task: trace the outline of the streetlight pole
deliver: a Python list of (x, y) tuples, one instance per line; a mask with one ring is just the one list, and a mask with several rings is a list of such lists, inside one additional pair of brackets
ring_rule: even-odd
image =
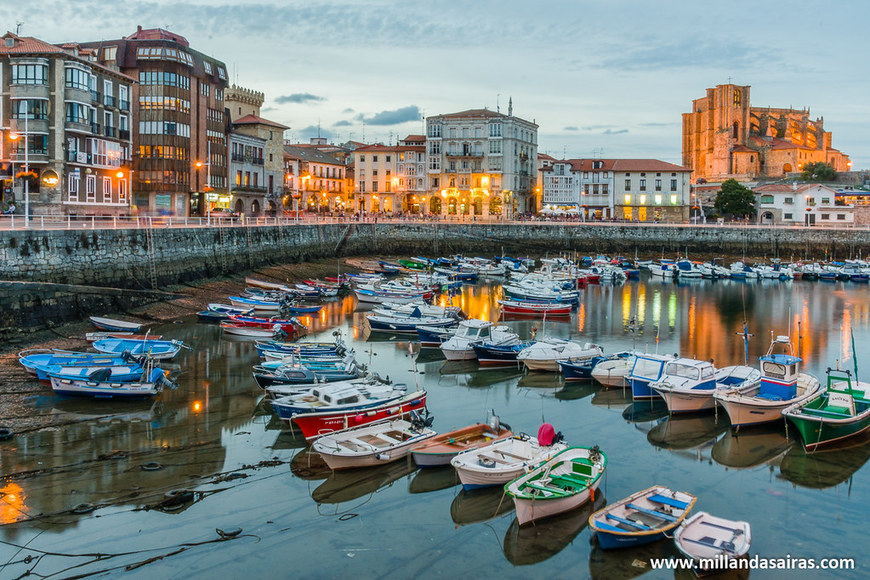
[[(29, 153), (28, 116), (27, 105), (25, 105), (24, 124), (24, 145), (25, 151), (24, 174), (24, 186), (25, 208), (24, 212), (25, 218), (25, 228), (29, 228)], [(19, 139), (21, 135), (19, 133), (14, 135), (10, 135), (10, 139), (15, 140)], [(13, 191), (14, 189), (14, 168), (13, 170)]]
[[(210, 217), (211, 209), (208, 200), (208, 190), (211, 189), (210, 182), (210, 141), (207, 140), (207, 160), (205, 164), (207, 171), (207, 182), (202, 192), (203, 194), (203, 201), (206, 205), (207, 211), (207, 222), (210, 227)], [(195, 164), (197, 168), (201, 168), (203, 165), (201, 161)]]

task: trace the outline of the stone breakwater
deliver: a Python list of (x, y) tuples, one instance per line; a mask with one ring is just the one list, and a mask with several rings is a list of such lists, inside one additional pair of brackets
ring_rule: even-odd
[(40, 230), (0, 232), (0, 281), (37, 283), (0, 286), (0, 313), (8, 314), (0, 324), (0, 338), (9, 331), (43, 327), (52, 320), (70, 320), (98, 312), (123, 311), (125, 307), (168, 298), (157, 290), (225, 275), (236, 275), (270, 265), (341, 256), (481, 254), (487, 256), (502, 253), (524, 256), (555, 255), (562, 252), (650, 257), (687, 255), (703, 259), (721, 255), (792, 259), (841, 259), (870, 253), (870, 236), (865, 230), (831, 230), (811, 228), (725, 227), (616, 224), (458, 224), (409, 222), (405, 223), (324, 224), (248, 227), (172, 228), (97, 230)]

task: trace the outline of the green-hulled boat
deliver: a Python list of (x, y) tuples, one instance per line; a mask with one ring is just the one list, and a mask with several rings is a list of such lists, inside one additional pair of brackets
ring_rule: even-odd
[(787, 420), (796, 426), (800, 433), (806, 448), (811, 449), (855, 436), (870, 428), (870, 384), (854, 381), (850, 371), (828, 369), (827, 382), (827, 389), (819, 395), (809, 400), (792, 405), (781, 411)]
[(411, 259), (401, 259), (397, 262), (402, 266), (408, 269), (417, 270), (428, 270), (430, 264), (418, 258), (413, 258)]

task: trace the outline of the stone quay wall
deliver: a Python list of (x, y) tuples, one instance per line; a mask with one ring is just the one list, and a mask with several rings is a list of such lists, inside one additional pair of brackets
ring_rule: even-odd
[[(780, 228), (745, 226), (689, 226), (620, 224), (490, 223), (457, 224), (408, 222), (404, 223), (364, 223), (242, 227), (0, 231), (0, 281), (38, 283), (25, 286), (11, 284), (0, 287), (0, 331), (42, 327), (92, 314), (107, 313), (107, 308), (165, 299), (166, 295), (154, 291), (181, 284), (226, 275), (255, 272), (260, 266), (298, 262), (333, 256), (428, 255), (474, 254), (479, 255), (552, 256), (562, 253), (623, 255), (650, 258), (683, 255), (705, 260), (717, 256), (743, 256), (754, 259), (839, 259), (870, 255), (870, 232), (862, 229)], [(96, 301), (97, 294), (111, 297)]]

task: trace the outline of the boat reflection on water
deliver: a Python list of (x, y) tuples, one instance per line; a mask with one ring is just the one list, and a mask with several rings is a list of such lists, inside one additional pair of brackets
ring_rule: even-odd
[(644, 574), (652, 570), (651, 560), (661, 558), (680, 557), (679, 553), (672, 542), (667, 540), (661, 540), (647, 544), (630, 548), (611, 550), (603, 550), (596, 539), (593, 539), (589, 560), (589, 567), (590, 577), (594, 580), (627, 580)]
[(416, 357), (416, 362), (418, 365), (435, 362), (444, 361), (446, 360), (442, 351), (436, 347), (421, 347)]
[(160, 399), (134, 400), (105, 400), (82, 397), (69, 397), (53, 396), (39, 398), (43, 400), (39, 405), (46, 403), (51, 405), (51, 414), (57, 416), (63, 422), (69, 421), (70, 415), (74, 415), (76, 421), (95, 421), (99, 424), (118, 422), (147, 422), (156, 426), (161, 424), (164, 408), (164, 403)]
[(337, 504), (349, 501), (372, 494), (402, 478), (409, 475), (418, 469), (409, 456), (404, 460), (396, 461), (383, 466), (333, 471), (323, 483), (312, 491), (312, 499), (319, 504)]
[(506, 532), (503, 545), (504, 555), (510, 563), (516, 566), (530, 565), (542, 562), (557, 554), (570, 544), (588, 523), (588, 518), (593, 512), (603, 508), (606, 502), (603, 493), (598, 493), (593, 501), (587, 502), (575, 510), (536, 522), (535, 525), (520, 527), (516, 517)]
[(785, 436), (781, 424), (777, 422), (776, 424), (758, 426), (753, 428), (743, 430), (736, 434), (730, 429), (714, 444), (711, 453), (713, 459), (718, 463), (727, 467), (738, 469), (746, 469), (769, 463), (774, 463), (794, 445), (795, 441)]
[(419, 470), (410, 482), (409, 491), (413, 494), (424, 493), (451, 488), (461, 483), (455, 469), (452, 465), (441, 465), (443, 466), (432, 467)]
[(302, 449), (294, 455), (290, 463), (291, 472), (297, 477), (307, 480), (316, 480), (328, 478), (332, 472), (320, 454), (313, 451), (310, 445)]
[(622, 413), (623, 419), (630, 423), (647, 423), (656, 421), (668, 415), (667, 405), (660, 399), (643, 400), (636, 401), (626, 406)]
[(801, 444), (796, 443), (783, 458), (780, 464), (780, 476), (785, 479), (799, 486), (818, 489), (832, 487), (848, 481), (851, 488), (851, 478), (870, 458), (870, 432), (852, 439), (849, 445), (812, 452), (808, 454)]
[(617, 410), (622, 410), (629, 405), (633, 403), (633, 397), (630, 389), (613, 388), (609, 389), (601, 389), (597, 391), (591, 401), (592, 404), (601, 407)]
[(555, 388), (562, 387), (565, 383), (561, 373), (537, 372), (527, 372), (521, 377), (517, 383), (517, 387), (532, 388)]
[(459, 386), (471, 388), (489, 388), (504, 383), (513, 383), (516, 378), (522, 375), (522, 370), (511, 368), (483, 368), (473, 372), (466, 373), (444, 374), (440, 375), (438, 379), (438, 384), (442, 386)]
[(465, 360), (445, 361), (438, 370), (441, 375), (446, 375), (469, 374), (475, 373), (480, 369), (477, 360)]
[(566, 384), (560, 389), (556, 391), (555, 395), (556, 399), (563, 400), (579, 400), (594, 394), (602, 387), (594, 381), (587, 381), (577, 382), (573, 381)]
[(654, 446), (673, 451), (699, 449), (711, 445), (715, 439), (729, 428), (730, 424), (727, 418), (722, 415), (684, 416), (675, 416), (671, 415), (662, 419), (647, 433), (647, 441)]
[(450, 508), (451, 517), (456, 525), (466, 525), (488, 521), (500, 515), (513, 511), (514, 505), (510, 497), (506, 496), (501, 486), (495, 486), (468, 490), (462, 489), (455, 497)]

